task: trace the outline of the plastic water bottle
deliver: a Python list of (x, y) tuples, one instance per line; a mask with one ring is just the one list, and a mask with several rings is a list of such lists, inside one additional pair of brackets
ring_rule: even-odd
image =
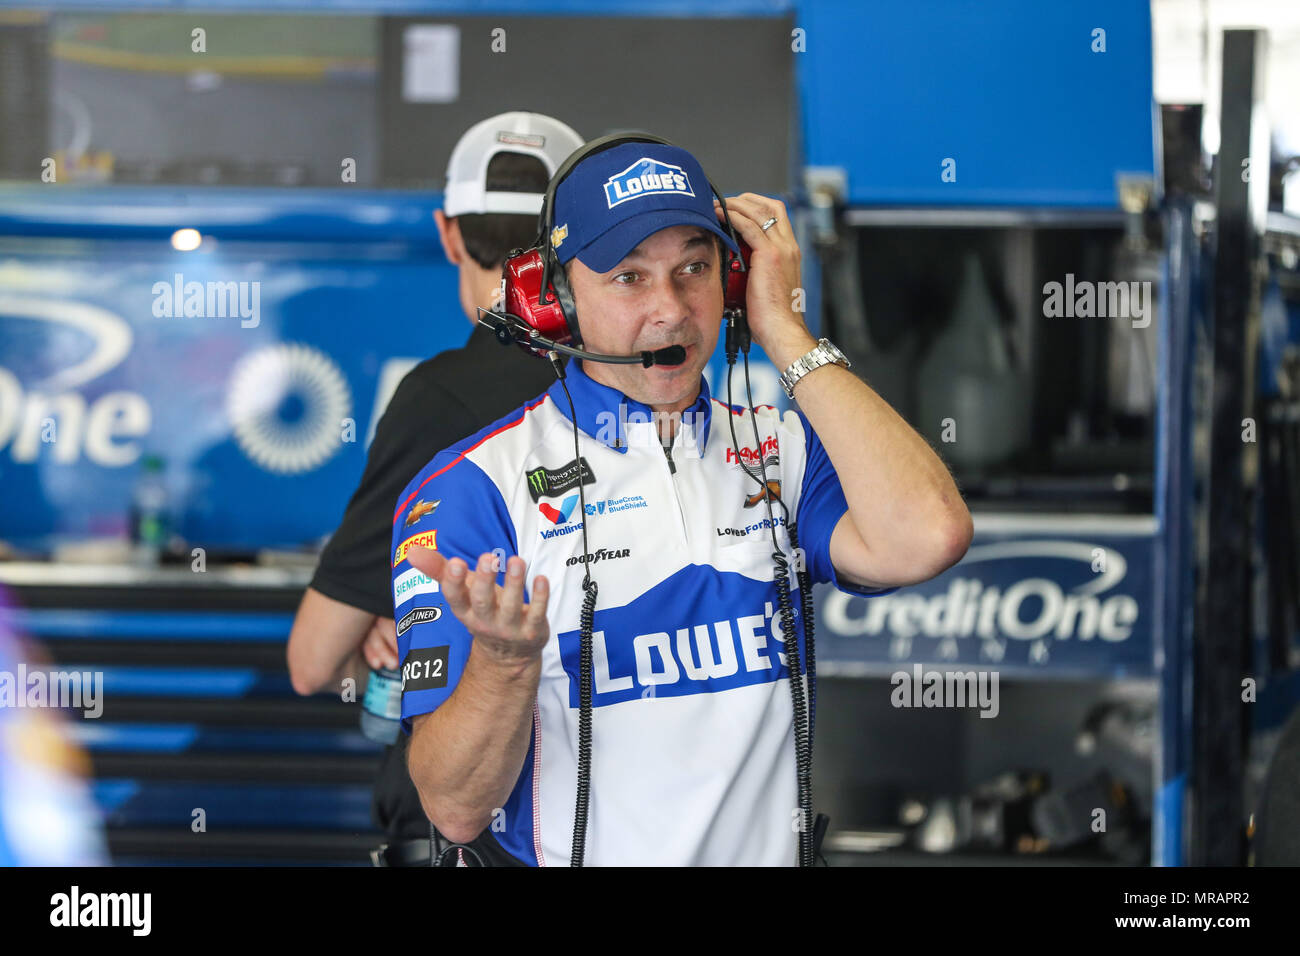
[(163, 475), (164, 461), (156, 455), (145, 456), (141, 463), (141, 473), (133, 493), (130, 516), (130, 531), (137, 561), (155, 565), (159, 563), (169, 535), (167, 507), (168, 497)]
[(400, 728), (402, 678), (401, 671), (391, 669), (371, 670), (363, 700), (360, 722), (362, 733), (371, 740), (387, 745), (395, 744)]

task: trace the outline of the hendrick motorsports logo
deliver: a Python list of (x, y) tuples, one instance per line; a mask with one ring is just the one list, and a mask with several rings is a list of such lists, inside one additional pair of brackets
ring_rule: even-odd
[[(1000, 542), (975, 546), (947, 577), (947, 591), (920, 595), (913, 589), (865, 600), (864, 614), (849, 614), (851, 596), (838, 591), (831, 592), (824, 607), (826, 626), (845, 636), (884, 636), (907, 641), (914, 637), (949, 639), (975, 638), (994, 644), (1004, 639), (1032, 642), (1040, 649), (1030, 659), (1046, 660), (1046, 642), (1067, 640), (1121, 642), (1128, 640), (1139, 617), (1139, 601), (1129, 594), (1114, 592), (1127, 576), (1127, 561), (1119, 551), (1098, 545), (1068, 540), (1030, 540)], [(1085, 579), (1072, 587), (1061, 583), (1060, 577), (1077, 578), (1078, 574), (1022, 577), (1003, 587), (963, 572), (978, 572), (977, 566), (998, 561), (1018, 561), (1022, 566), (1050, 568), (1076, 562)]]
[(227, 411), (237, 443), (250, 459), (268, 471), (283, 474), (295, 474), (315, 469), (340, 450), (343, 423), (351, 408), (350, 390), (337, 365), (324, 353), (302, 344), (283, 344), (262, 348), (242, 358), (233, 371), (227, 395)]

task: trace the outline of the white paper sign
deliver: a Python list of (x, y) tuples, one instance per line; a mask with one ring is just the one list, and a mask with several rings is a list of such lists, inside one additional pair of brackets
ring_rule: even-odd
[(403, 55), (402, 96), (406, 102), (453, 102), (459, 97), (459, 27), (452, 25), (431, 25), (424, 24), (408, 27), (403, 33)]

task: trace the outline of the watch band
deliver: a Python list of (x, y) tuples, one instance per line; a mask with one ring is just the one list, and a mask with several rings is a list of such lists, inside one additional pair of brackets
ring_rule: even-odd
[(780, 377), (780, 382), (788, 397), (792, 399), (795, 384), (811, 371), (824, 365), (831, 364), (839, 365), (847, 369), (851, 367), (851, 363), (843, 353), (826, 338), (820, 338), (816, 347), (794, 361)]

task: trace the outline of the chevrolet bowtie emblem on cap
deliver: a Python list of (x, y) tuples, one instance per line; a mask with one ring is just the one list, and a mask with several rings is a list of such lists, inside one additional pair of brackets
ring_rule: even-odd
[(567, 236), (568, 232), (567, 224), (554, 227), (551, 234), (551, 241), (552, 247), (559, 247)]

